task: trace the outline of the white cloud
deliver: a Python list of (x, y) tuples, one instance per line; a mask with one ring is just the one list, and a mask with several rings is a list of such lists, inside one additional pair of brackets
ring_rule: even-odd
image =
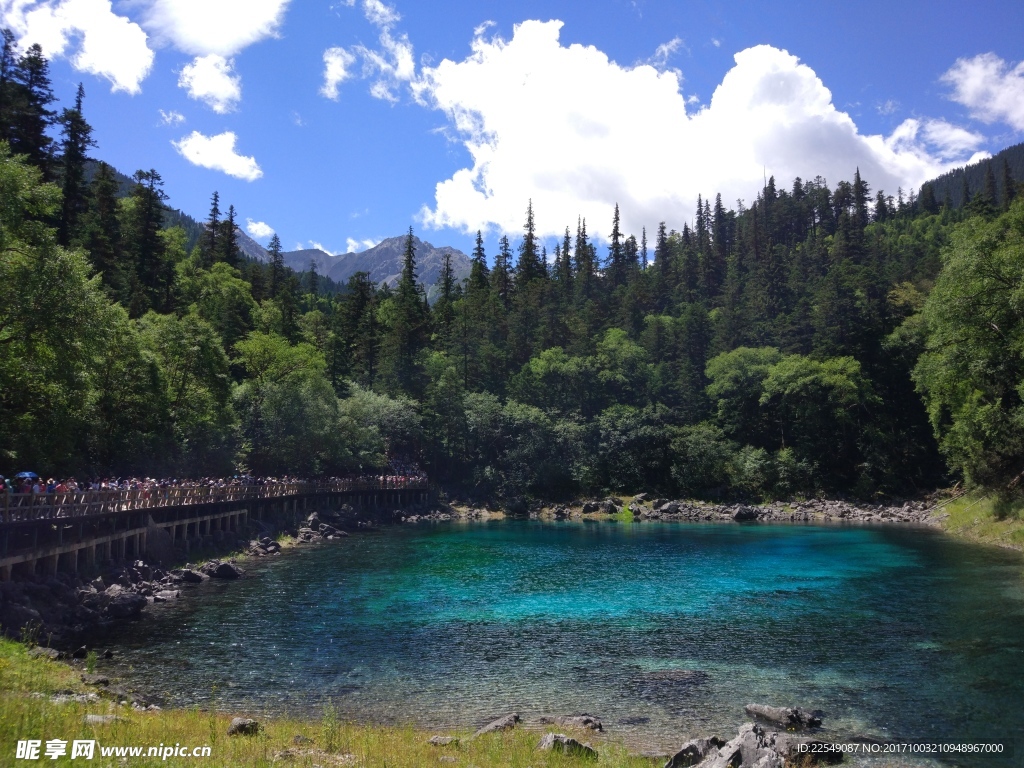
[(180, 113), (174, 110), (166, 111), (159, 109), (158, 111), (161, 118), (161, 124), (173, 126), (179, 125), (185, 122), (185, 117)]
[(402, 18), (393, 7), (389, 6), (380, 0), (363, 0), (363, 10), (367, 20), (376, 25), (383, 28), (389, 28)]
[(333, 256), (337, 254), (333, 252), (324, 246), (319, 242), (315, 241), (311, 241), (309, 245), (309, 249), (316, 249)]
[(327, 98), (337, 99), (339, 84), (351, 76), (350, 67), (358, 60), (362, 61), (361, 76), (366, 79), (371, 79), (370, 92), (374, 97), (394, 103), (398, 101), (398, 91), (403, 83), (413, 83), (416, 79), (416, 66), (413, 47), (406, 34), (392, 35), (392, 27), (402, 18), (395, 9), (380, 0), (363, 0), (362, 7), (365, 18), (379, 28), (379, 49), (373, 49), (363, 45), (353, 46), (349, 51), (336, 47), (328, 49), (324, 54), (325, 70), (325, 81), (319, 93)]
[(246, 231), (254, 238), (260, 240), (270, 238), (274, 233), (274, 229), (265, 222), (259, 221), (255, 221), (250, 218), (246, 218)]
[(678, 50), (686, 46), (682, 38), (676, 36), (671, 40), (658, 46), (653, 57), (648, 62), (659, 68), (665, 67), (670, 57)]
[(371, 248), (377, 245), (379, 241), (368, 239), (359, 240), (351, 237), (346, 239), (346, 253), (354, 253)]
[(198, 56), (215, 53), (228, 58), (263, 38), (276, 36), (290, 0), (143, 0), (147, 6), (142, 17), (143, 26), (161, 43), (170, 43), (180, 50)]
[(187, 89), (189, 97), (204, 102), (219, 114), (225, 114), (234, 110), (241, 97), (241, 80), (233, 71), (233, 61), (213, 52), (205, 56), (195, 58), (193, 62), (185, 66), (181, 71), (178, 82), (179, 87)]
[(721, 47), (721, 42), (720, 40), (716, 38), (712, 38), (711, 41), (714, 46), (714, 47), (719, 48)]
[(48, 57), (67, 56), (75, 69), (105, 78), (111, 83), (112, 91), (124, 91), (134, 95), (140, 91), (142, 82), (150, 72), (154, 56), (148, 45), (147, 36), (141, 27), (128, 19), (113, 12), (110, 0), (68, 0), (41, 2), (34, 0), (5, 0), (0, 6), (5, 24), (15, 32), (22, 48), (38, 42)]
[(263, 174), (254, 157), (239, 155), (234, 148), (237, 140), (235, 133), (229, 131), (209, 137), (195, 130), (190, 135), (172, 143), (175, 148), (183, 157), (194, 165), (223, 172), (231, 176), (248, 181), (259, 179)]
[[(445, 112), (473, 162), (436, 186), (434, 207), (422, 210), (422, 220), (431, 227), (451, 226), (470, 233), (480, 227), (520, 232), (526, 201), (532, 198), (538, 232), (556, 236), (583, 214), (593, 230), (603, 230), (611, 220), (614, 203), (619, 202), (625, 231), (653, 230), (661, 219), (678, 224), (691, 218), (698, 194), (712, 196), (719, 191), (728, 206), (738, 198), (752, 199), (761, 188), (765, 171), (786, 186), (796, 177), (825, 176), (832, 184), (852, 177), (856, 167), (875, 189), (913, 188), (948, 168), (951, 152), (969, 141), (938, 126), (909, 125), (892, 137), (861, 134), (851, 117), (834, 106), (830, 92), (810, 68), (785, 51), (763, 45), (741, 51), (707, 106), (688, 112), (678, 73), (644, 65), (621, 67), (593, 46), (559, 44), (560, 22), (527, 21), (517, 26), (511, 40), (475, 38), (469, 58), (424, 69), (416, 86), (421, 100)], [(617, 109), (606, 109), (611, 98)]]
[(341, 47), (333, 47), (326, 50), (323, 55), (324, 67), (324, 83), (320, 90), (320, 94), (329, 99), (337, 100), (339, 95), (338, 86), (352, 75), (347, 69), (356, 62), (356, 57)]
[(480, 37), (490, 28), (497, 26), (496, 22), (492, 20), (486, 20), (474, 28), (474, 37)]
[(1000, 121), (1008, 124), (1018, 131), (1024, 131), (1024, 60), (1014, 66), (992, 53), (984, 53), (969, 59), (961, 57), (940, 79), (953, 87), (952, 100), (967, 107), (972, 117), (987, 123)]
[(944, 120), (929, 120), (924, 122), (924, 138), (930, 145), (934, 146), (941, 157), (956, 157), (968, 152), (976, 151), (986, 138), (982, 135), (952, 124)]
[(883, 103), (879, 104), (876, 108), (879, 114), (884, 115), (890, 115), (899, 110), (900, 104), (897, 100), (889, 99)]

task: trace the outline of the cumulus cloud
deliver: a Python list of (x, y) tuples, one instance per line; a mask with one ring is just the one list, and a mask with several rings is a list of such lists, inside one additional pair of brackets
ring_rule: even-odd
[(254, 181), (264, 175), (254, 157), (237, 154), (235, 147), (237, 138), (234, 132), (227, 131), (214, 136), (207, 136), (196, 130), (189, 135), (171, 144), (186, 160), (195, 165), (213, 170), (221, 171), (231, 176), (247, 181)]
[(204, 102), (219, 114), (225, 114), (234, 110), (241, 97), (241, 80), (233, 71), (233, 61), (215, 53), (196, 58), (182, 69), (178, 82), (179, 87), (187, 89), (189, 97)]
[(0, 6), (3, 11), (4, 23), (14, 31), (22, 48), (38, 42), (48, 57), (66, 56), (77, 70), (106, 78), (111, 84), (111, 90), (137, 94), (152, 67), (154, 55), (149, 47), (147, 35), (139, 25), (113, 12), (111, 0), (67, 0), (43, 2), (32, 0), (5, 0)]
[(971, 58), (960, 58), (940, 79), (954, 88), (950, 99), (967, 107), (972, 117), (987, 123), (1004, 122), (1018, 131), (1024, 131), (1024, 61), (1012, 65), (993, 53), (984, 53)]
[[(741, 51), (706, 106), (688, 110), (677, 71), (660, 71), (651, 65), (621, 66), (593, 46), (563, 46), (558, 42), (562, 21), (527, 21), (517, 26), (511, 40), (475, 38), (470, 56), (459, 62), (446, 60), (421, 72), (419, 98), (446, 113), (473, 162), (436, 186), (434, 206), (421, 211), (425, 225), (473, 231), (477, 228), (520, 231), (526, 202), (532, 198), (539, 233), (556, 236), (583, 214), (594, 231), (608, 227), (616, 201), (621, 207), (624, 230), (653, 229), (660, 220), (679, 223), (691, 219), (698, 193), (709, 197), (720, 191), (726, 204), (756, 196), (766, 171), (785, 186), (795, 177), (825, 176), (831, 183), (852, 178), (856, 167), (875, 189), (912, 188), (949, 167), (950, 154), (974, 140), (938, 125), (905, 124), (891, 137), (861, 134), (850, 116), (834, 107), (831, 94), (814, 72), (790, 53), (765, 45)], [(606, 109), (610, 98), (618, 108)]]
[(377, 245), (379, 241), (368, 239), (359, 240), (350, 237), (346, 239), (346, 252), (353, 253), (371, 248)]
[(356, 57), (341, 47), (333, 47), (326, 50), (323, 55), (324, 67), (324, 83), (320, 90), (320, 94), (329, 99), (337, 100), (339, 95), (339, 85), (351, 76), (349, 69), (356, 61)]
[(161, 109), (158, 110), (161, 120), (161, 124), (166, 125), (175, 126), (185, 122), (185, 117), (180, 113), (174, 110), (168, 111)]
[(246, 218), (246, 230), (254, 239), (261, 240), (269, 238), (274, 234), (274, 229), (265, 222), (259, 221), (255, 221), (250, 218)]
[(158, 42), (172, 45), (182, 51), (199, 56), (215, 53), (228, 58), (261, 39), (276, 36), (290, 0), (165, 0), (144, 0), (146, 6), (142, 15), (142, 23)]

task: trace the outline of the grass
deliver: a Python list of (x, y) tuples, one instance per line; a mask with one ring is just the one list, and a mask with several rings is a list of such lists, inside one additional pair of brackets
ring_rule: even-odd
[(941, 521), (942, 528), (949, 533), (980, 543), (992, 544), (1019, 550), (1024, 549), (1024, 500), (1004, 501), (992, 496), (977, 494), (967, 494), (948, 503), (937, 513), (949, 515)]
[[(288, 717), (259, 718), (262, 728), (257, 736), (226, 736), (233, 714), (189, 709), (138, 711), (111, 701), (54, 703), (50, 697), (60, 692), (85, 692), (90, 690), (80, 682), (81, 670), (63, 663), (30, 657), (24, 645), (0, 638), (0, 766), (35, 764), (15, 759), (17, 741), (31, 739), (60, 739), (71, 743), (74, 739), (97, 740), (97, 750), (93, 761), (70, 760), (70, 754), (56, 760), (42, 759), (46, 765), (139, 766), (209, 765), (213, 768), (243, 768), (286, 765), (305, 768), (353, 765), (374, 768), (403, 768), (407, 766), (476, 766), (480, 768), (539, 768), (543, 766), (580, 766), (594, 763), (575, 757), (535, 750), (543, 732), (519, 729), (470, 739), (468, 733), (450, 733), (462, 739), (458, 746), (436, 747), (426, 743), (433, 733), (408, 727), (385, 727), (344, 722), (329, 708), (320, 720)], [(630, 756), (623, 747), (599, 735), (557, 728), (583, 741), (589, 741), (601, 755), (596, 765), (626, 768), (649, 768), (661, 762)], [(210, 746), (212, 755), (206, 758), (180, 757), (101, 757), (99, 747), (176, 745), (191, 747)], [(105, 724), (86, 723), (86, 714), (115, 715), (121, 719)], [(312, 741), (297, 745), (292, 740), (299, 734)]]

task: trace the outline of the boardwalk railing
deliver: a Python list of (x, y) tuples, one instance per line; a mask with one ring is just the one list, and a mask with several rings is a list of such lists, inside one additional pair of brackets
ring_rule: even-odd
[(6, 523), (59, 518), (68, 518), (117, 513), (143, 509), (264, 499), (395, 490), (425, 491), (429, 488), (424, 480), (390, 477), (382, 479), (356, 479), (309, 483), (279, 483), (259, 485), (241, 485), (178, 487), (157, 487), (123, 491), (111, 490), (18, 494), (0, 492), (0, 503), (2, 507), (2, 522)]

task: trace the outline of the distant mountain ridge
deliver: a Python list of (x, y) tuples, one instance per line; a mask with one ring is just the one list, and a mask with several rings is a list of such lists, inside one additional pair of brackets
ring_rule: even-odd
[[(283, 253), (285, 265), (298, 272), (308, 272), (311, 263), (315, 263), (317, 272), (342, 285), (356, 272), (367, 272), (374, 284), (394, 287), (400, 279), (404, 256), (406, 235), (388, 238), (365, 251), (340, 254), (331, 254), (319, 249), (303, 249)], [(445, 255), (450, 255), (453, 273), (457, 282), (469, 276), (472, 262), (467, 255), (450, 246), (437, 247), (415, 236), (413, 240), (416, 257), (417, 280), (425, 286), (429, 300), (433, 301), (437, 292), (436, 284), (442, 269)], [(269, 254), (260, 244), (239, 230), (239, 248), (250, 258), (265, 262), (269, 260)]]

